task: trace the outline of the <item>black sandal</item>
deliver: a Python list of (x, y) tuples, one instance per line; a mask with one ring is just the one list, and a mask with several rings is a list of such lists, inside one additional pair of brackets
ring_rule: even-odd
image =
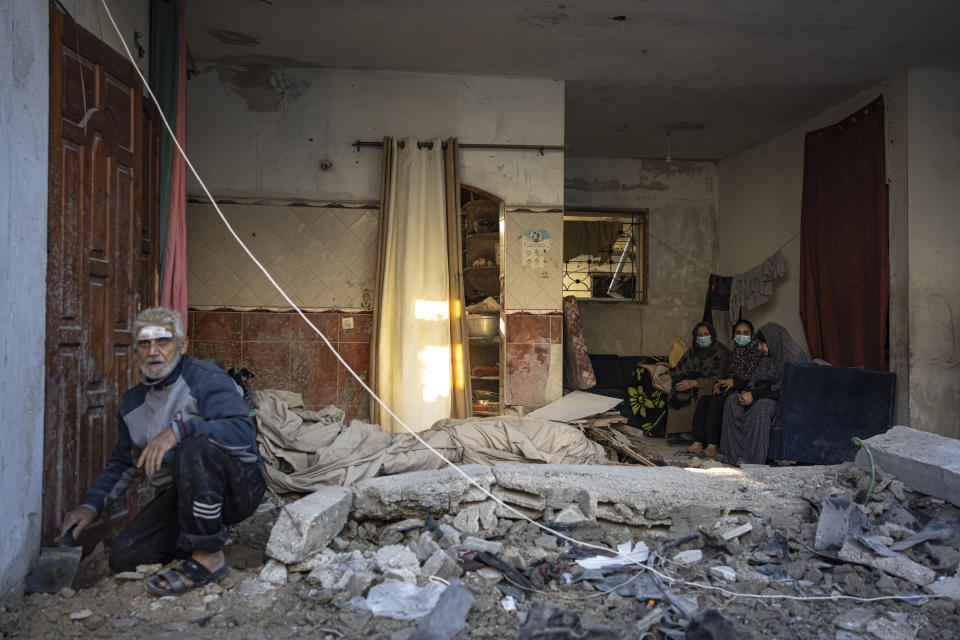
[[(146, 585), (149, 590), (158, 596), (175, 595), (180, 595), (214, 582), (218, 581), (227, 575), (229, 569), (225, 566), (215, 572), (211, 572), (196, 560), (190, 558), (173, 568), (147, 578)], [(185, 577), (194, 583), (188, 586), (181, 576)], [(161, 586), (160, 580), (166, 580), (168, 587)]]

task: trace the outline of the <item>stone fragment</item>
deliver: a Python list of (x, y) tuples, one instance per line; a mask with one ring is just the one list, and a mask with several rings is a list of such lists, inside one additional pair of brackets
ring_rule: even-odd
[(906, 538), (915, 533), (913, 530), (893, 522), (885, 522), (879, 525), (879, 529), (882, 534), (896, 540), (900, 540)]
[(753, 527), (751, 523), (748, 522), (733, 529), (728, 530), (722, 533), (721, 536), (725, 541), (729, 541), (735, 538), (738, 538), (752, 531)]
[(889, 487), (890, 491), (897, 500), (902, 502), (906, 499), (905, 492), (905, 488), (904, 484), (899, 480), (895, 479), (891, 481)]
[(500, 554), (503, 549), (503, 543), (491, 540), (490, 541), (472, 536), (468, 536), (460, 544), (455, 546), (456, 550), (461, 551), (486, 551), (495, 554)]
[[(886, 432), (867, 439), (865, 443), (871, 450), (875, 465), (881, 466), (912, 490), (949, 501), (960, 507), (960, 440), (902, 426), (895, 426)], [(870, 461), (862, 449), (857, 455), (855, 463), (862, 468), (869, 468)]]
[(92, 616), (92, 611), (88, 609), (83, 609), (78, 611), (70, 613), (68, 618), (71, 620), (78, 621), (83, 620)]
[(925, 590), (929, 593), (940, 596), (946, 596), (956, 601), (960, 601), (960, 578), (956, 577), (941, 577), (941, 578), (925, 586)]
[(158, 573), (162, 569), (163, 565), (160, 563), (154, 563), (152, 564), (141, 564), (136, 566), (136, 571), (143, 574), (148, 575), (152, 575)]
[(866, 630), (874, 635), (879, 640), (913, 640), (916, 638), (917, 630), (908, 624), (884, 618), (877, 618), (867, 624)]
[(68, 599), (73, 597), (76, 595), (76, 591), (69, 587), (65, 587), (59, 591), (59, 595), (63, 598)]
[(553, 518), (553, 522), (575, 524), (588, 521), (590, 519), (586, 517), (578, 506), (574, 504), (569, 504), (561, 509)]
[(476, 571), (478, 575), (489, 582), (493, 583), (500, 582), (503, 578), (503, 574), (496, 570), (489, 567), (484, 567)]
[(140, 580), (144, 578), (145, 574), (135, 571), (125, 571), (114, 574), (115, 579), (120, 580), (124, 580), (131, 581)]
[(728, 582), (732, 582), (736, 581), (737, 577), (736, 571), (731, 567), (723, 565), (710, 567), (709, 572), (713, 577)]
[(447, 580), (456, 578), (463, 574), (463, 570), (446, 551), (440, 550), (432, 555), (423, 565), (421, 572), (422, 577), (427, 578), (435, 576)]
[(377, 567), (388, 577), (393, 577), (408, 582), (415, 582), (421, 569), (419, 561), (412, 551), (406, 547), (399, 545), (392, 545), (379, 549), (374, 556)]
[(479, 520), (480, 513), (478, 506), (469, 506), (458, 513), (453, 521), (453, 525), (459, 532), (467, 534), (478, 534), (480, 529)]
[(132, 628), (136, 626), (140, 623), (139, 619), (132, 617), (126, 618), (117, 618), (112, 620), (111, 624), (115, 629), (122, 630), (127, 630)]
[(888, 557), (876, 558), (871, 565), (891, 575), (908, 580), (920, 586), (925, 586), (933, 582), (936, 578), (936, 573), (932, 570), (911, 560), (905, 556), (898, 556), (894, 557)]
[(479, 514), (479, 525), (481, 530), (492, 533), (497, 528), (498, 520), (496, 513), (498, 504), (491, 499), (477, 506)]
[(872, 610), (865, 608), (856, 608), (845, 611), (833, 619), (832, 624), (837, 627), (849, 631), (862, 631), (870, 621), (874, 619), (875, 614)]
[(422, 535), (416, 546), (415, 554), (420, 562), (424, 562), (437, 551), (441, 550), (441, 546), (435, 541), (431, 535)]
[(259, 575), (260, 580), (276, 586), (281, 586), (287, 583), (288, 573), (286, 566), (282, 563), (275, 560), (271, 559), (264, 566)]
[(703, 556), (702, 551), (698, 549), (691, 550), (687, 550), (680, 552), (673, 556), (672, 562), (682, 566), (686, 566), (694, 564), (702, 560)]
[(351, 598), (356, 597), (364, 597), (367, 591), (376, 581), (377, 577), (374, 573), (367, 571), (363, 571), (355, 572), (351, 571), (345, 587)]
[(549, 534), (545, 534), (537, 537), (533, 542), (539, 547), (545, 549), (552, 550), (557, 548), (557, 538), (554, 536)]
[(960, 566), (960, 551), (949, 546), (937, 545), (926, 543), (924, 547), (930, 557), (938, 564), (933, 568), (944, 570), (952, 570)]
[(273, 528), (266, 549), (267, 555), (286, 564), (299, 562), (326, 547), (333, 538), (343, 529), (349, 515), (353, 499), (353, 493), (348, 489), (337, 486), (324, 487), (309, 495), (288, 505), (286, 509), (281, 511)]
[(81, 621), (86, 629), (91, 631), (95, 631), (104, 625), (106, 621), (105, 617), (98, 614), (94, 614), (89, 617)]

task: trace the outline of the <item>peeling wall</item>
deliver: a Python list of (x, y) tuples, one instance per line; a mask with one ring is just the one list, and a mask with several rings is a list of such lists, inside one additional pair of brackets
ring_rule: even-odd
[(673, 337), (680, 335), (687, 339), (694, 324), (701, 319), (709, 274), (717, 269), (718, 239), (716, 207), (717, 188), (716, 165), (710, 162), (577, 158), (566, 159), (565, 207), (629, 208), (649, 210), (647, 251), (648, 273), (647, 302), (643, 304), (627, 303), (580, 302), (585, 341), (590, 352), (626, 355), (648, 355), (665, 354)]
[[(428, 138), (456, 136), (464, 143), (563, 144), (563, 83), (559, 81), (289, 67), (207, 65), (188, 85), (188, 148), (197, 169), (214, 195), (268, 198), (297, 198), (336, 201), (378, 201), (381, 155), (377, 149), (356, 150), (351, 144), (356, 140), (377, 141), (386, 136)], [(500, 196), (508, 206), (558, 206), (562, 204), (563, 153), (557, 152), (491, 150), (461, 150), (461, 181)], [(202, 193), (191, 177), (188, 193)]]
[[(906, 189), (906, 76), (902, 75), (866, 90), (782, 135), (719, 163), (720, 268), (725, 273), (740, 272), (761, 261), (800, 229), (802, 193), (804, 139), (807, 132), (836, 123), (882, 94), (885, 100), (887, 147), (885, 152), (890, 199), (891, 313), (890, 317), (891, 367), (898, 375), (898, 395), (895, 421), (905, 421), (908, 386), (906, 372), (906, 315), (898, 312), (906, 298), (904, 274), (907, 238), (896, 231), (905, 225)], [(767, 321), (775, 321), (785, 326), (797, 342), (809, 353), (799, 314), (799, 276), (800, 242), (797, 236), (783, 248), (787, 271), (786, 277), (775, 282), (774, 298), (746, 316), (758, 327)]]
[(15, 0), (0, 4), (0, 90), (0, 300), (4, 301), (0, 331), (0, 384), (7, 392), (0, 404), (0, 483), (0, 502), (0, 592), (1, 598), (24, 579), (39, 551), (40, 536), (44, 422), (45, 304), (48, 160), (49, 46), (48, 5), (34, 0)]
[(960, 73), (922, 70), (911, 70), (908, 75), (908, 171), (909, 318), (910, 392), (909, 426), (960, 439), (960, 203)]

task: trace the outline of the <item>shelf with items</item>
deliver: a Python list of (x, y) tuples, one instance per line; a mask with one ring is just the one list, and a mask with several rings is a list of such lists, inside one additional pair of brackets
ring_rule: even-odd
[(497, 317), (496, 335), (491, 335), (490, 323), (471, 323), (478, 335), (470, 335), (466, 343), (472, 414), (487, 416), (501, 414), (503, 375), (501, 364), (504, 347), (501, 331), (502, 324), (503, 278), (501, 262), (501, 229), (502, 203), (493, 196), (471, 187), (461, 187), (462, 271), (465, 307), (487, 300), (487, 306), (483, 311), (467, 312), (470, 316), (484, 315)]

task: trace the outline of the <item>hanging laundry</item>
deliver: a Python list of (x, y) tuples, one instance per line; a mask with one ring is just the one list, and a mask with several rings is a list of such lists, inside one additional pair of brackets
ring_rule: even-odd
[(733, 276), (730, 289), (729, 308), (730, 322), (735, 323), (741, 316), (741, 307), (751, 310), (769, 301), (773, 295), (773, 281), (783, 277), (786, 273), (786, 265), (782, 254), (782, 250), (778, 250), (760, 264), (741, 274)]
[(715, 274), (711, 274), (709, 279), (707, 292), (705, 299), (703, 321), (712, 323), (712, 310), (725, 310), (729, 309), (731, 284), (733, 278), (729, 276), (722, 276)]

